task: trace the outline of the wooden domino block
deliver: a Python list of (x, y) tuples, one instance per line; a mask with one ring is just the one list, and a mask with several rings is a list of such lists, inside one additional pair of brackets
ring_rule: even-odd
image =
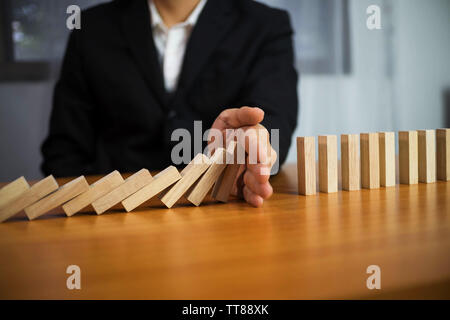
[(395, 144), (395, 132), (379, 132), (379, 144), (380, 166), (380, 185), (383, 187), (388, 187), (395, 186), (396, 182), (396, 167)]
[(437, 129), (437, 138), (436, 140), (437, 144), (437, 180), (450, 181), (450, 129)]
[(23, 210), (27, 207), (38, 201), (58, 189), (58, 184), (54, 178), (54, 177), (50, 175), (36, 183), (29, 188), (13, 201), (4, 206), (0, 208), (0, 222), (2, 222)]
[(418, 138), (417, 131), (399, 131), (399, 162), (400, 184), (418, 184)]
[(29, 185), (24, 177), (22, 176), (0, 189), (0, 208), (1, 208), (19, 196), (24, 192), (29, 189)]
[(173, 165), (168, 167), (153, 177), (153, 180), (147, 185), (122, 201), (123, 206), (127, 212), (131, 211), (167, 188), (173, 184), (181, 178), (181, 176), (177, 169)]
[(360, 136), (361, 167), (361, 182), (362, 188), (370, 189), (379, 188), (380, 186), (379, 163), (379, 142), (378, 133), (361, 133)]
[(153, 179), (150, 173), (147, 169), (142, 169), (129, 177), (122, 183), (117, 187), (103, 196), (92, 202), (92, 205), (97, 214), (101, 214), (112, 207), (119, 203), (131, 195), (136, 192), (150, 183)]
[(207, 170), (201, 178), (187, 191), (186, 196), (187, 200), (194, 204), (194, 205), (199, 206), (209, 191), (222, 173), (226, 166), (226, 153), (227, 151), (223, 148), (216, 149), (214, 154), (211, 158), (211, 164)]
[(360, 171), (359, 148), (358, 134), (342, 134), (341, 137), (341, 164), (342, 186), (342, 190), (352, 191), (360, 189)]
[(25, 208), (25, 212), (30, 220), (32, 220), (61, 205), (77, 196), (82, 193), (88, 190), (89, 186), (84, 176), (81, 176), (67, 183), (61, 187), (56, 191), (52, 193), (31, 205)]
[(209, 158), (203, 154), (199, 153), (194, 158), (181, 172), (182, 178), (175, 183), (171, 188), (160, 197), (160, 199), (169, 209), (178, 201), (209, 167), (211, 162)]
[(334, 135), (329, 135), (325, 136), (319, 136), (319, 188), (320, 192), (328, 193), (332, 193), (337, 192), (338, 188), (338, 179), (337, 156), (337, 137)]
[(227, 163), (226, 167), (214, 185), (213, 190), (211, 194), (212, 198), (218, 201), (227, 202), (232, 189), (234, 183), (237, 177), (240, 168), (243, 164), (238, 163), (238, 151), (240, 148), (241, 152), (246, 152), (241, 145), (236, 143), (235, 141), (231, 141), (227, 148), (227, 155), (230, 155), (233, 160), (232, 163)]
[(66, 203), (62, 207), (67, 216), (71, 216), (78, 212), (89, 205), (93, 202), (111, 191), (117, 187), (124, 182), (124, 180), (118, 170), (114, 171), (92, 184), (87, 191), (79, 195), (75, 198)]
[(418, 172), (419, 182), (426, 183), (432, 183), (436, 181), (436, 130), (418, 130)]
[(297, 137), (297, 164), (298, 186), (298, 193), (302, 195), (312, 195), (316, 194), (316, 164), (315, 137)]

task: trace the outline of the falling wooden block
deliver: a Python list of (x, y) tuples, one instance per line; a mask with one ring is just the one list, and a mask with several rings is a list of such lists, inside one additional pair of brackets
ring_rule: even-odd
[(360, 136), (361, 167), (361, 182), (362, 188), (370, 189), (379, 188), (380, 186), (379, 161), (379, 142), (378, 133), (361, 133)]
[(209, 167), (211, 163), (209, 158), (203, 154), (199, 153), (194, 158), (181, 172), (182, 178), (175, 183), (171, 188), (160, 197), (160, 199), (169, 209), (178, 201)]
[(1, 208), (19, 196), (24, 192), (29, 189), (29, 185), (24, 177), (23, 176), (13, 181), (2, 188), (0, 190), (0, 208)]
[(181, 176), (177, 169), (173, 166), (168, 167), (153, 177), (153, 180), (147, 185), (122, 201), (122, 204), (128, 213), (131, 211), (167, 188), (173, 184), (181, 178)]
[(437, 179), (445, 181), (450, 181), (450, 129), (438, 129), (437, 132)]
[(436, 181), (436, 130), (418, 130), (418, 174), (419, 182), (426, 183), (432, 183)]
[(233, 185), (236, 179), (240, 168), (243, 164), (238, 163), (238, 150), (242, 150), (240, 152), (245, 155), (245, 151), (241, 145), (236, 143), (235, 141), (231, 141), (227, 148), (227, 155), (229, 155), (233, 161), (230, 164), (228, 160), (226, 167), (214, 185), (213, 190), (211, 194), (212, 198), (218, 201), (227, 202), (230, 194), (232, 190)]
[(396, 168), (395, 145), (395, 132), (379, 132), (379, 144), (380, 166), (380, 185), (384, 187), (388, 187), (395, 186), (396, 182)]
[(201, 178), (187, 191), (186, 196), (187, 200), (194, 204), (194, 205), (199, 206), (206, 196), (208, 192), (224, 170), (226, 166), (226, 153), (227, 151), (223, 148), (216, 149), (214, 154), (211, 158), (211, 164), (207, 170)]
[(418, 184), (418, 138), (417, 131), (399, 131), (399, 162), (400, 184)]
[(27, 207), (38, 201), (53, 192), (58, 189), (58, 184), (54, 178), (54, 177), (50, 175), (36, 183), (11, 202), (1, 208), (0, 209), (0, 222), (4, 221), (23, 210)]
[(111, 191), (117, 187), (124, 182), (124, 180), (121, 175), (118, 171), (114, 171), (92, 184), (87, 191), (79, 195), (75, 198), (66, 203), (62, 207), (67, 216), (71, 216), (78, 212), (89, 205), (93, 202)]
[(342, 134), (341, 137), (341, 164), (342, 186), (342, 190), (352, 191), (360, 189), (360, 171), (359, 148), (358, 134)]
[(103, 196), (92, 202), (92, 205), (97, 214), (101, 214), (112, 207), (119, 203), (131, 195), (150, 183), (153, 179), (150, 173), (147, 169), (142, 169), (129, 177), (122, 183), (117, 187)]
[(320, 192), (328, 193), (332, 193), (337, 192), (338, 188), (338, 179), (337, 156), (337, 137), (334, 135), (329, 135), (325, 136), (319, 136), (319, 188)]
[(25, 208), (25, 212), (30, 220), (32, 220), (61, 205), (70, 200), (89, 189), (89, 186), (84, 176), (81, 176), (67, 183), (61, 187), (56, 191), (52, 193), (31, 205)]
[(298, 193), (302, 195), (312, 195), (316, 194), (316, 174), (315, 137), (297, 137), (297, 163), (298, 185)]

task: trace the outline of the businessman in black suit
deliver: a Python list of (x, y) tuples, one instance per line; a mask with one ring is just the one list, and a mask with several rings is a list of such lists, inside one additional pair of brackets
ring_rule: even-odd
[(44, 173), (59, 176), (72, 176), (82, 174), (102, 174), (116, 169), (123, 172), (139, 170), (143, 167), (157, 170), (171, 164), (170, 154), (174, 144), (170, 138), (174, 129), (185, 128), (192, 133), (194, 120), (202, 120), (204, 129), (211, 127), (223, 130), (229, 128), (254, 128), (279, 130), (280, 139), (278, 157), (270, 145), (264, 146), (270, 158), (268, 163), (247, 164), (239, 189), (248, 203), (259, 207), (272, 193), (269, 176), (260, 172), (262, 167), (271, 166), (276, 157), (281, 165), (286, 157), (297, 118), (297, 74), (294, 68), (292, 31), (287, 13), (250, 0), (118, 0), (83, 11), (81, 15), (81, 29), (71, 32), (60, 76), (55, 88), (49, 134), (42, 147), (44, 159), (42, 166)]

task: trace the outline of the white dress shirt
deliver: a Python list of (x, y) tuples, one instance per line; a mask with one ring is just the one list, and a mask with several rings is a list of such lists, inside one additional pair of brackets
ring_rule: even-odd
[(148, 0), (151, 18), (153, 38), (158, 54), (159, 61), (162, 67), (165, 87), (168, 92), (173, 92), (176, 88), (183, 61), (185, 50), (192, 30), (207, 0), (201, 0), (187, 19), (183, 22), (175, 25), (170, 28), (166, 27), (157, 9), (152, 0)]

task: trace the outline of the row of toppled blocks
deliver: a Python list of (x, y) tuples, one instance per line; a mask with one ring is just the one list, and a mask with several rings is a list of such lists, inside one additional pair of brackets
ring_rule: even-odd
[[(346, 134), (341, 135), (341, 165), (342, 189), (349, 191), (358, 190), (362, 188), (371, 189), (383, 187), (396, 186), (396, 167), (395, 132), (381, 132), (376, 133)], [(438, 129), (436, 130), (424, 130), (402, 131), (398, 132), (399, 160), (399, 180), (401, 184), (433, 183), (437, 180), (450, 181), (450, 129)], [(326, 193), (338, 192), (337, 135), (332, 135), (318, 136), (318, 156), (319, 191)], [(297, 137), (298, 193), (302, 195), (312, 195), (316, 193), (316, 150), (314, 137)]]
[(53, 176), (49, 176), (30, 186), (23, 176), (0, 189), (0, 223), (23, 210), (30, 220), (34, 219), (61, 205), (67, 216), (71, 216), (90, 205), (91, 205), (97, 214), (101, 214), (121, 203), (128, 213), (157, 195), (169, 209), (183, 196), (194, 205), (199, 206), (211, 189), (213, 199), (223, 202), (227, 202), (240, 166), (237, 161), (232, 161), (228, 159), (236, 159), (237, 144), (233, 141), (228, 144), (227, 149), (218, 148), (210, 158), (200, 152), (180, 173), (174, 166), (170, 166), (153, 177), (147, 169), (142, 169), (124, 180), (122, 176), (118, 171), (114, 171), (90, 185), (83, 175), (59, 187)]

